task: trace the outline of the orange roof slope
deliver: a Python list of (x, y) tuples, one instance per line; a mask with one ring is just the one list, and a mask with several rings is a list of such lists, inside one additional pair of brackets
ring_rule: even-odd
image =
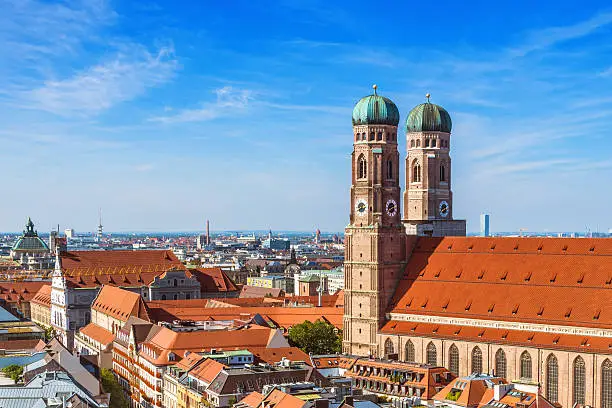
[(31, 302), (37, 304), (42, 305), (46, 307), (50, 307), (51, 305), (51, 285), (43, 285), (38, 291), (32, 299)]
[(10, 303), (23, 301), (27, 302), (31, 301), (40, 289), (44, 286), (48, 284), (48, 281), (23, 281), (19, 282), (0, 282), (0, 298)]
[(197, 379), (209, 384), (213, 381), (216, 377), (226, 366), (212, 359), (207, 358), (207, 359), (190, 371), (189, 375)]
[(243, 405), (247, 406), (251, 408), (257, 408), (261, 404), (264, 399), (264, 396), (258, 392), (254, 391), (253, 391), (241, 400), (238, 403), (239, 406), (243, 406)]
[(92, 305), (91, 309), (101, 313), (109, 315), (124, 322), (131, 316), (135, 316), (145, 320), (149, 319), (148, 313), (144, 302), (139, 294), (122, 289), (114, 286), (104, 285), (97, 296)]
[(238, 291), (236, 284), (232, 281), (226, 273), (219, 268), (200, 268), (191, 270), (192, 273), (200, 283), (202, 292), (212, 293), (217, 292), (233, 292)]
[(261, 362), (271, 364), (279, 363), (284, 358), (293, 362), (302, 361), (311, 366), (309, 355), (304, 352), (300, 349), (296, 347), (281, 347), (277, 348), (257, 347), (249, 347), (248, 351), (252, 353), (255, 358), (255, 362)]
[(399, 284), (390, 307), (390, 312), (454, 317), (593, 327), (612, 328), (612, 304), (611, 300), (612, 278), (612, 239), (522, 238), (486, 238), (464, 237), (431, 238), (419, 237), (404, 274)]
[(107, 345), (113, 342), (115, 336), (109, 331), (93, 323), (89, 323), (89, 324), (81, 328), (79, 331), (82, 335), (86, 336), (95, 341), (103, 345)]

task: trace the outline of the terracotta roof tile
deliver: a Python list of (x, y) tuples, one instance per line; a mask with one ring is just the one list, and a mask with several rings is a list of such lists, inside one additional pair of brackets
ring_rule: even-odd
[(89, 324), (81, 328), (79, 331), (82, 335), (86, 336), (99, 343), (106, 346), (114, 341), (115, 336), (109, 331), (100, 326), (93, 323), (89, 323)]
[(91, 307), (92, 309), (104, 314), (109, 315), (121, 321), (126, 322), (130, 316), (135, 316), (145, 320), (149, 318), (146, 306), (139, 294), (116, 287), (108, 285), (104, 285), (95, 299)]
[(212, 383), (215, 378), (226, 366), (219, 362), (212, 359), (207, 358), (205, 361), (198, 365), (193, 369), (189, 373), (189, 375), (204, 382), (208, 384)]
[(46, 284), (42, 286), (34, 296), (30, 302), (33, 303), (39, 304), (46, 307), (51, 308), (51, 285)]
[(258, 392), (254, 391), (253, 391), (241, 400), (239, 402), (240, 405), (245, 405), (251, 408), (258, 408), (263, 400), (264, 400), (264, 396)]
[(300, 349), (296, 347), (282, 347), (278, 348), (256, 347), (249, 347), (248, 350), (254, 355), (256, 363), (262, 362), (263, 363), (274, 364), (279, 362), (284, 358), (290, 361), (296, 362), (297, 361), (302, 361), (311, 366), (309, 355), (304, 352)]

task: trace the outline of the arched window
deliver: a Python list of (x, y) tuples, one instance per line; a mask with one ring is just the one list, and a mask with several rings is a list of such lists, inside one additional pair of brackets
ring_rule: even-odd
[(608, 358), (602, 363), (601, 374), (601, 408), (612, 408), (612, 363)]
[(173, 284), (174, 287), (177, 287), (178, 283), (177, 279), (174, 279)]
[(457, 347), (453, 344), (452, 344), (449, 350), (449, 370), (454, 374), (457, 376), (459, 375), (459, 352)]
[(436, 147), (436, 139), (432, 139), (431, 142), (431, 147)]
[(586, 376), (585, 363), (583, 359), (579, 356), (574, 360), (573, 369), (573, 403), (576, 404), (585, 405)]
[(393, 164), (392, 160), (388, 160), (387, 163), (387, 179), (393, 179)]
[(178, 294), (174, 294), (173, 297), (174, 300), (178, 300)]
[(375, 133), (373, 131), (370, 133), (370, 137), (369, 139), (370, 141), (374, 141), (375, 139)]
[(387, 338), (384, 345), (385, 353), (385, 357), (389, 356), (390, 354), (394, 354), (394, 346), (392, 341), (389, 337), (388, 340)]
[(520, 363), (520, 376), (522, 379), (526, 379), (530, 380), (532, 377), (532, 362), (530, 354), (526, 351), (525, 351), (521, 354)]
[(558, 402), (558, 363), (556, 357), (552, 354), (550, 354), (547, 360), (546, 365), (546, 397), (550, 402), (554, 403)]
[(482, 352), (478, 346), (477, 346), (473, 348), (472, 353), (472, 357), (471, 372), (474, 373), (478, 374), (482, 373)]
[(440, 167), (440, 181), (444, 182), (445, 180), (446, 182), (446, 176), (445, 167), (446, 166), (442, 165)]
[(411, 140), (410, 146), (413, 147), (415, 147), (415, 140), (413, 140), (415, 139)]
[(408, 340), (405, 345), (405, 353), (404, 360), (408, 362), (415, 362), (416, 358), (415, 357), (415, 351), (414, 344), (409, 340)]
[(419, 163), (415, 160), (413, 163), (412, 174), (412, 182), (420, 182), (421, 180), (421, 167)]
[(383, 137), (383, 133), (382, 132), (378, 132), (377, 136), (377, 140), (380, 141), (382, 141)]
[(420, 140), (416, 140), (416, 147), (420, 147), (420, 144), (421, 146)]
[(362, 179), (367, 177), (367, 163), (365, 157), (361, 155), (358, 160), (358, 178)]
[(506, 378), (507, 376), (507, 362), (505, 353), (501, 348), (496, 352), (495, 357), (495, 375), (499, 377)]
[(431, 146), (430, 145), (430, 141), (431, 140), (427, 139), (426, 138), (424, 146), (427, 147)]
[(437, 350), (435, 345), (431, 342), (427, 345), (426, 352), (426, 363), (435, 366), (437, 365)]
[(167, 298), (165, 294), (164, 293), (161, 297), (161, 300), (167, 300)]

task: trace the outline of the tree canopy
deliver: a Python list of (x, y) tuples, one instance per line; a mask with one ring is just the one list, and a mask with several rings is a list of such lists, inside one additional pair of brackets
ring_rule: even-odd
[(19, 379), (23, 373), (23, 367), (15, 364), (12, 364), (8, 366), (3, 368), (2, 371), (6, 376), (10, 378), (11, 378), (16, 384)]
[(127, 408), (128, 406), (123, 390), (117, 381), (112, 371), (108, 369), (102, 368), (100, 374), (100, 378), (102, 383), (103, 389), (111, 394), (109, 408)]
[(324, 321), (318, 321), (314, 322), (306, 321), (290, 328), (288, 337), (291, 344), (301, 349), (305, 352), (315, 354), (324, 354), (337, 353), (341, 352), (341, 338), (334, 326)]

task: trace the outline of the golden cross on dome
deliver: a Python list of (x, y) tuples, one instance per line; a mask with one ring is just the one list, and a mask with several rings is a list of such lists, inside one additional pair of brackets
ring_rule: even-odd
[(430, 93), (426, 93), (427, 102), (428, 102), (429, 104), (431, 95)]
[(374, 90), (374, 94), (377, 95), (377, 86), (375, 83), (372, 87)]

